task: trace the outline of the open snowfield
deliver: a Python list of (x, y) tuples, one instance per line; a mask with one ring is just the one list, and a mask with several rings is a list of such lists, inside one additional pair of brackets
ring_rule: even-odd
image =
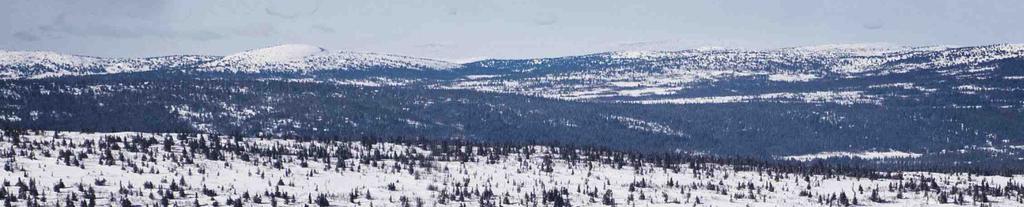
[[(334, 206), (554, 206), (565, 204), (576, 206), (616, 205), (621, 206), (829, 206), (853, 205), (858, 206), (954, 206), (958, 199), (965, 205), (1022, 206), (1021, 175), (1011, 177), (911, 172), (875, 179), (834, 175), (783, 173), (774, 170), (709, 163), (676, 163), (665, 167), (618, 153), (579, 150), (569, 154), (564, 149), (539, 146), (517, 147), (495, 147), (475, 145), (446, 145), (408, 142), (314, 141), (250, 138), (235, 139), (227, 136), (139, 133), (95, 133), (30, 131), (16, 137), (7, 131), (0, 143), (0, 160), (5, 168), (0, 173), (4, 187), (0, 198), (10, 205), (75, 206), (141, 205), (216, 206), (315, 206), (322, 204)], [(878, 199), (870, 199), (876, 190)], [(946, 204), (938, 204), (944, 196)]]

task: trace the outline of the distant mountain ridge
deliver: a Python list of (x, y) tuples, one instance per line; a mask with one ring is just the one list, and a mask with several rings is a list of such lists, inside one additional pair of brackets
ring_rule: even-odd
[[(180, 55), (142, 58), (107, 58), (65, 54), (52, 52), (0, 51), (0, 78), (7, 79), (38, 78), (151, 71), (156, 69), (169, 68), (188, 69), (202, 71), (253, 73), (268, 72), (303, 72), (333, 70), (362, 70), (374, 68), (382, 68), (416, 70), (452, 70), (470, 67), (501, 68), (512, 64), (520, 66), (541, 66), (567, 62), (592, 69), (619, 67), (628, 64), (633, 68), (681, 69), (766, 69), (778, 64), (798, 68), (802, 71), (822, 73), (853, 74), (869, 72), (882, 67), (891, 67), (896, 63), (903, 71), (916, 67), (938, 67), (959, 64), (969, 64), (999, 59), (1024, 57), (1024, 44), (1007, 44), (967, 47), (934, 46), (930, 47), (910, 47), (872, 44), (830, 45), (757, 50), (735, 49), (695, 49), (676, 51), (629, 51), (598, 53), (588, 55), (527, 59), (489, 59), (461, 64), (431, 59), (389, 54), (331, 51), (318, 46), (295, 44), (286, 44), (255, 49), (225, 56)], [(919, 60), (916, 66), (900, 62), (908, 60)]]
[[(428, 59), (386, 54), (333, 51), (312, 45), (288, 44), (250, 50), (226, 56), (174, 56), (143, 58), (105, 58), (71, 55), (48, 52), (0, 52), (0, 74), (5, 79), (31, 79), (89, 75), (130, 74), (144, 72), (179, 74), (194, 78), (266, 79), (308, 81), (347, 85), (376, 86), (395, 86), (492, 92), (577, 101), (647, 104), (685, 104), (759, 102), (870, 104), (880, 105), (884, 102), (928, 102), (934, 107), (957, 107), (993, 104), (999, 107), (1019, 107), (1024, 105), (1011, 98), (1022, 90), (1018, 83), (1024, 79), (1024, 71), (1012, 66), (1024, 61), (1024, 44), (1010, 44), (964, 47), (911, 47), (871, 44), (831, 45), (755, 50), (714, 48), (673, 51), (624, 51), (551, 58), (497, 60), (493, 59), (460, 64)], [(973, 97), (969, 99), (944, 99), (949, 95)]]
[(47, 52), (0, 51), (0, 79), (32, 79), (68, 76), (94, 75), (139, 72), (163, 69), (177, 68), (187, 66), (192, 66), (218, 58), (213, 56), (185, 55), (139, 58), (107, 58), (75, 55)]
[(0, 79), (32, 79), (68, 76), (96, 75), (152, 71), (162, 69), (172, 69), (213, 72), (250, 73), (297, 73), (332, 70), (362, 70), (378, 68), (415, 70), (447, 70), (462, 67), (458, 64), (437, 60), (386, 54), (332, 51), (316, 46), (292, 44), (282, 45), (251, 50), (225, 56), (178, 55), (173, 56), (138, 58), (106, 58), (66, 54), (51, 52), (0, 51)]
[(361, 70), (375, 68), (409, 69), (414, 70), (446, 70), (460, 67), (460, 65), (437, 60), (386, 54), (329, 51), (323, 48), (309, 45), (290, 44), (252, 50), (227, 56), (218, 60), (198, 66), (200, 70), (209, 71), (225, 71), (250, 73), (269, 72), (303, 72), (329, 70)]
[[(458, 64), (437, 60), (387, 54), (332, 51), (312, 45), (288, 44), (250, 50), (226, 56), (174, 56), (143, 58), (104, 58), (44, 52), (0, 52), (0, 79), (32, 79), (88, 75), (121, 74), (156, 71), (183, 74), (187, 77), (204, 78), (245, 78), (314, 81), (342, 84), (372, 86), (407, 86), (437, 89), (464, 89), (485, 92), (497, 92), (566, 100), (652, 104), (724, 103), (762, 101), (811, 102), (878, 104), (882, 101), (922, 97), (935, 93), (974, 93), (966, 95), (989, 96), (995, 91), (1000, 96), (1011, 96), (1021, 89), (1012, 85), (1024, 79), (1024, 71), (1003, 65), (1024, 61), (1024, 44), (1009, 44), (963, 47), (938, 46), (928, 47), (909, 47), (878, 44), (827, 45), (757, 50), (716, 48), (673, 51), (623, 51), (550, 58), (498, 60), (494, 59)], [(900, 95), (888, 92), (873, 94), (878, 88), (906, 88)], [(1004, 106), (1022, 105), (1010, 99), (994, 99)]]

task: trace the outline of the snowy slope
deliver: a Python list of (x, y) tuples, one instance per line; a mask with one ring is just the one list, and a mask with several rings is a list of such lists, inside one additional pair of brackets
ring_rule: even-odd
[(9, 134), (0, 141), (5, 167), (0, 173), (4, 186), (0, 199), (17, 206), (33, 203), (45, 206), (93, 204), (99, 206), (127, 204), (140, 205), (213, 206), (448, 206), (610, 206), (840, 206), (844, 203), (860, 206), (1022, 206), (1021, 180), (1024, 176), (985, 176), (965, 173), (955, 174), (916, 172), (881, 173), (872, 176), (856, 177), (832, 173), (827, 174), (782, 172), (773, 169), (702, 162), (657, 163), (637, 160), (623, 154), (582, 150), (571, 153), (563, 149), (540, 146), (501, 148), (482, 146), (331, 141), (302, 141), (185, 134), (43, 132), (20, 135), (20, 145), (15, 146)]

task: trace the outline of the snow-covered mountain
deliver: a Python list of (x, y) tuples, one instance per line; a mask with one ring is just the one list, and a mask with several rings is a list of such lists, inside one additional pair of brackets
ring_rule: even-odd
[(295, 44), (282, 45), (251, 50), (227, 56), (215, 61), (201, 65), (199, 70), (208, 71), (241, 72), (246, 73), (275, 72), (303, 72), (333, 70), (363, 70), (379, 68), (416, 70), (447, 70), (459, 68), (458, 64), (435, 60), (387, 54), (332, 51), (316, 46)]

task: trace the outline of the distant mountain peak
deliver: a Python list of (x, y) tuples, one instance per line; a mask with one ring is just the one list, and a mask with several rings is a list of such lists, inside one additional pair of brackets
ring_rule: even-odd
[(282, 63), (327, 52), (325, 48), (317, 46), (301, 44), (284, 44), (275, 46), (250, 50), (243, 52), (234, 54), (224, 57), (224, 60), (231, 61), (248, 61), (252, 64), (269, 63)]

